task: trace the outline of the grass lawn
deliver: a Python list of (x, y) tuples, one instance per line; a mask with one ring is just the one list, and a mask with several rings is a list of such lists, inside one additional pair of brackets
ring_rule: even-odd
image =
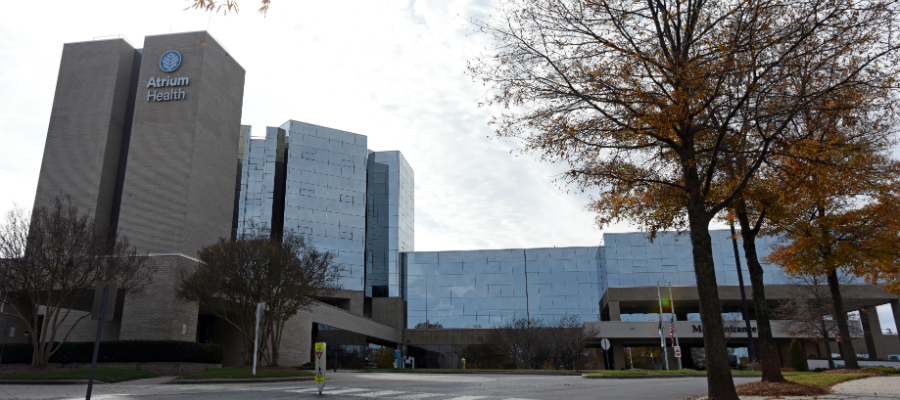
[(287, 368), (270, 369), (264, 368), (258, 368), (255, 377), (252, 373), (252, 368), (248, 367), (224, 367), (217, 369), (209, 370), (201, 373), (179, 377), (178, 379), (239, 379), (262, 378), (304, 377), (307, 376), (314, 376), (314, 373)]
[[(89, 379), (90, 369), (82, 369), (80, 370), (57, 370), (50, 372), (28, 373), (12, 373), (0, 374), (0, 380), (53, 380), (76, 379)], [(109, 383), (113, 383), (137, 379), (157, 377), (159, 375), (149, 372), (125, 369), (111, 368), (96, 368), (95, 380)]]
[(868, 377), (872, 375), (862, 373), (840, 374), (811, 373), (809, 374), (805, 374), (793, 376), (786, 376), (785, 379), (791, 382), (806, 384), (811, 384), (822, 387), (827, 387), (844, 381)]

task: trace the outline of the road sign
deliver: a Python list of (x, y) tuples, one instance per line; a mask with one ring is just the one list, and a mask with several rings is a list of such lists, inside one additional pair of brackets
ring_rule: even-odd
[(835, 338), (837, 342), (841, 342), (841, 339), (840, 332), (835, 332)]
[(600, 343), (601, 347), (604, 351), (609, 350), (610, 346), (610, 342), (607, 338), (603, 338)]
[(681, 350), (680, 346), (675, 346), (674, 349), (674, 353), (676, 358), (680, 358), (681, 356)]
[(326, 359), (325, 355), (326, 353), (326, 343), (322, 342), (316, 342), (315, 345), (315, 381), (317, 385), (319, 394), (321, 394), (324, 387), (325, 379)]

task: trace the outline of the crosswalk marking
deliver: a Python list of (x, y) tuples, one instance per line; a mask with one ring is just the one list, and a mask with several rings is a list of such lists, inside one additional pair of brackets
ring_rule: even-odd
[(323, 393), (328, 394), (342, 394), (361, 391), (369, 390), (371, 389), (351, 388), (347, 388), (349, 389), (329, 390), (323, 390)]
[(393, 391), (389, 390), (383, 391), (378, 391), (363, 393), (349, 393), (347, 394), (353, 396), (368, 397), (376, 397), (392, 395), (397, 394), (402, 394), (406, 392)]
[(285, 390), (289, 392), (302, 393), (307, 392), (318, 391), (318, 389), (316, 388), (306, 388), (308, 389), (303, 389)]
[(435, 393), (418, 393), (414, 394), (403, 396), (395, 397), (398, 399), (411, 400), (424, 399), (422, 398), (441, 396), (445, 396), (445, 394)]
[(450, 398), (445, 400), (474, 400), (481, 399), (489, 397), (490, 396), (461, 396), (459, 397)]
[[(479, 400), (483, 399), (498, 400), (529, 400), (531, 399), (503, 397), (499, 395), (489, 396), (459, 395), (450, 394), (386, 390), (380, 390), (373, 388), (331, 387), (323, 390), (323, 394), (330, 394), (368, 398), (380, 398), (402, 400)], [(233, 392), (256, 391), (277, 391), (291, 393), (302, 393), (306, 394), (318, 392), (317, 388), (304, 385), (295, 385), (276, 387), (240, 386), (196, 385), (171, 385), (165, 388), (178, 392), (189, 391), (229, 391)], [(129, 395), (103, 395), (97, 396), (98, 400), (112, 400), (124, 398)]]
[(254, 390), (271, 391), (286, 391), (301, 390), (309, 388), (308, 384), (305, 386), (293, 386), (283, 387), (261, 388), (257, 388)]

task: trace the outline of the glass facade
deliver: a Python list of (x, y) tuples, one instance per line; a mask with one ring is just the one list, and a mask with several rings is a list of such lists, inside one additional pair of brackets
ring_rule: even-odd
[(388, 151), (386, 152), (370, 152), (368, 156), (366, 206), (366, 296), (375, 297), (404, 297), (404, 289), (401, 259), (401, 252), (408, 252), (414, 250), (414, 177), (412, 169), (399, 151)]
[(362, 135), (291, 120), (278, 127), (267, 127), (265, 137), (252, 137), (250, 126), (241, 126), (241, 143), (237, 159), (239, 170), (236, 187), (233, 236), (243, 233), (251, 223), (268, 226), (277, 234), (287, 228), (310, 237), (317, 247), (337, 254), (336, 260), (344, 269), (339, 280), (343, 289), (365, 291), (368, 296), (403, 297), (401, 252), (413, 251), (414, 213), (413, 170), (399, 151), (373, 152), (367, 150), (367, 138)]
[(344, 267), (340, 280), (342, 288), (348, 290), (364, 290), (365, 278), (364, 258), (366, 217), (365, 212), (366, 190), (367, 138), (361, 135), (296, 121), (289, 121), (281, 127), (287, 132), (287, 161), (284, 215), (284, 227), (310, 236), (317, 247), (334, 252), (338, 255), (335, 260)]
[(567, 315), (577, 315), (582, 322), (599, 320), (600, 283), (599, 276), (599, 247), (573, 247), (569, 248), (549, 248), (406, 253), (404, 259), (406, 278), (407, 328), (413, 328), (422, 323), (440, 324), (444, 328), (488, 328), (515, 318), (528, 316), (548, 320), (555, 320)]
[[(236, 184), (234, 233), (241, 234), (251, 221), (270, 226), (276, 233), (288, 228), (310, 237), (318, 248), (335, 252), (344, 269), (339, 282), (345, 290), (363, 291), (367, 297), (399, 297), (407, 300), (407, 327), (425, 326), (425, 322), (448, 328), (491, 327), (525, 315), (550, 321), (573, 314), (583, 321), (600, 320), (599, 301), (610, 287), (653, 287), (658, 280), (662, 286), (696, 286), (689, 236), (674, 232), (662, 232), (651, 242), (645, 233), (605, 233), (603, 246), (583, 247), (431, 252), (414, 252), (414, 171), (399, 151), (369, 152), (365, 136), (291, 120), (277, 128), (268, 126), (264, 137), (253, 137), (249, 126), (241, 126), (242, 145), (238, 152), (239, 180)], [(714, 230), (710, 232), (718, 285), (732, 286), (739, 284), (730, 230)], [(776, 265), (763, 263), (765, 284), (790, 284), (790, 280)], [(772, 237), (757, 238), (757, 248), (761, 259), (769, 255), (779, 239)], [(738, 249), (745, 286), (750, 283), (740, 239)]]
[[(673, 286), (696, 286), (693, 263), (692, 248), (688, 235), (672, 232), (660, 233), (651, 244), (645, 233), (623, 233), (619, 234), (605, 233), (603, 250), (601, 260), (601, 277), (603, 292), (608, 287), (630, 287), (655, 286), (657, 280), (663, 285), (670, 281)], [(737, 286), (738, 280), (733, 245), (730, 230), (710, 230), (717, 281), (718, 285)], [(777, 265), (762, 263), (765, 284), (789, 284), (788, 277)], [(779, 239), (775, 237), (760, 237), (755, 241), (760, 261), (771, 253), (771, 249)], [(744, 284), (750, 286), (750, 280), (743, 248), (742, 240), (738, 239), (737, 244)]]
[(280, 224), (278, 203), (282, 203), (280, 194), (284, 191), (277, 186), (283, 186), (282, 180), (284, 165), (286, 131), (276, 128), (267, 128), (265, 137), (252, 137), (251, 128), (246, 126), (242, 136), (244, 140), (243, 147), (244, 152), (241, 163), (240, 193), (238, 203), (236, 230), (236, 234), (241, 234), (252, 223), (278, 229)]

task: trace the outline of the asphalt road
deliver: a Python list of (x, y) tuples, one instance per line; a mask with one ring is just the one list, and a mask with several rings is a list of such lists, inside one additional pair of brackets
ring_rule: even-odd
[[(706, 378), (631, 379), (584, 379), (579, 376), (468, 374), (333, 373), (328, 375), (323, 396), (319, 396), (314, 382), (302, 382), (271, 384), (240, 384), (184, 385), (161, 384), (166, 378), (94, 386), (94, 400), (128, 399), (204, 399), (215, 400), (238, 399), (331, 399), (476, 400), (601, 399), (682, 399), (688, 396), (706, 394)], [(0, 399), (84, 399), (86, 385), (0, 385)], [(748, 382), (759, 378), (736, 378), (736, 384)]]

